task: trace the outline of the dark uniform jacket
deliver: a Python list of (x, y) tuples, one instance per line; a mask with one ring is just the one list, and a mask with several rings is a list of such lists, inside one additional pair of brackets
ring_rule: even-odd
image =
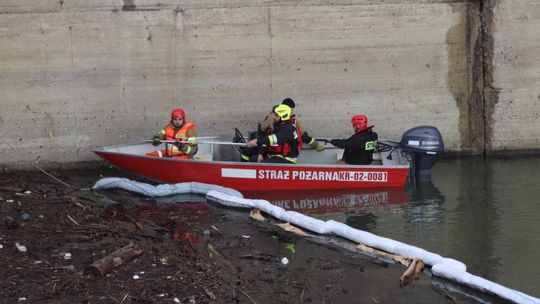
[[(277, 155), (281, 155), (285, 157), (294, 159), (298, 157), (299, 153), (298, 144), (299, 146), (298, 137), (298, 132), (296, 126), (288, 122), (275, 128), (272, 134), (268, 135), (260, 136), (257, 141), (259, 147), (263, 146), (267, 146), (267, 156)], [(277, 146), (276, 145), (280, 146), (280, 151), (278, 152), (274, 151), (273, 147)]]
[[(276, 114), (272, 112), (265, 117), (263, 121), (259, 122), (258, 126), (257, 135), (260, 136), (270, 133), (272, 131), (274, 118)], [(315, 139), (309, 135), (309, 134), (303, 127), (293, 113), (294, 123), (296, 126), (302, 137), (302, 142), (312, 146), (315, 142)], [(316, 147), (311, 146), (314, 148)]]
[(375, 149), (377, 144), (376, 142), (378, 138), (377, 134), (369, 129), (368, 129), (352, 135), (349, 139), (334, 139), (330, 141), (331, 144), (339, 148), (345, 149), (343, 156), (343, 160), (348, 164), (362, 165), (366, 165), (371, 163), (373, 159), (373, 153)]

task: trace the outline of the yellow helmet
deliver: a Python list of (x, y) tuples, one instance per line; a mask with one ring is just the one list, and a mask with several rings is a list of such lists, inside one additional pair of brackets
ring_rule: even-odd
[(290, 106), (283, 104), (281, 104), (274, 108), (274, 113), (278, 115), (280, 117), (281, 121), (286, 121), (291, 119), (292, 114), (292, 110)]

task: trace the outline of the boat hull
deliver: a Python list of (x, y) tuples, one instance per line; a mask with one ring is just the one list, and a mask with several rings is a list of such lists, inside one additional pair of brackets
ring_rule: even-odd
[(93, 151), (98, 155), (120, 169), (126, 170), (137, 175), (155, 180), (169, 183), (190, 182), (198, 182), (218, 185), (235, 189), (241, 191), (251, 190), (253, 191), (333, 189), (378, 188), (391, 187), (404, 187), (410, 167), (404, 165), (394, 166), (385, 166), (375, 165), (371, 166), (280, 164), (249, 163), (222, 161), (205, 161), (159, 158), (104, 151)]

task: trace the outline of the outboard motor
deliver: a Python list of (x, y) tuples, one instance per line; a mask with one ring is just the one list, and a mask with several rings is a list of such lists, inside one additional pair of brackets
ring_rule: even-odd
[(413, 168), (416, 177), (425, 178), (431, 178), (431, 169), (439, 157), (444, 151), (443, 139), (437, 128), (430, 126), (419, 126), (408, 130), (403, 135), (400, 144), (402, 151), (408, 153), (412, 156)]

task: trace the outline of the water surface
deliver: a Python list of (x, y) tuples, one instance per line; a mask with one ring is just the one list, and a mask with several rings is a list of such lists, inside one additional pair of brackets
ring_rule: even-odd
[(406, 189), (379, 189), (364, 191), (296, 195), (272, 200), (276, 204), (288, 209), (297, 210), (325, 220), (333, 219), (370, 232), (423, 248), (429, 251), (464, 262), (471, 273), (536, 297), (540, 296), (540, 219), (540, 156), (523, 157), (473, 157), (440, 160), (433, 169), (431, 182), (418, 182), (409, 184)]

